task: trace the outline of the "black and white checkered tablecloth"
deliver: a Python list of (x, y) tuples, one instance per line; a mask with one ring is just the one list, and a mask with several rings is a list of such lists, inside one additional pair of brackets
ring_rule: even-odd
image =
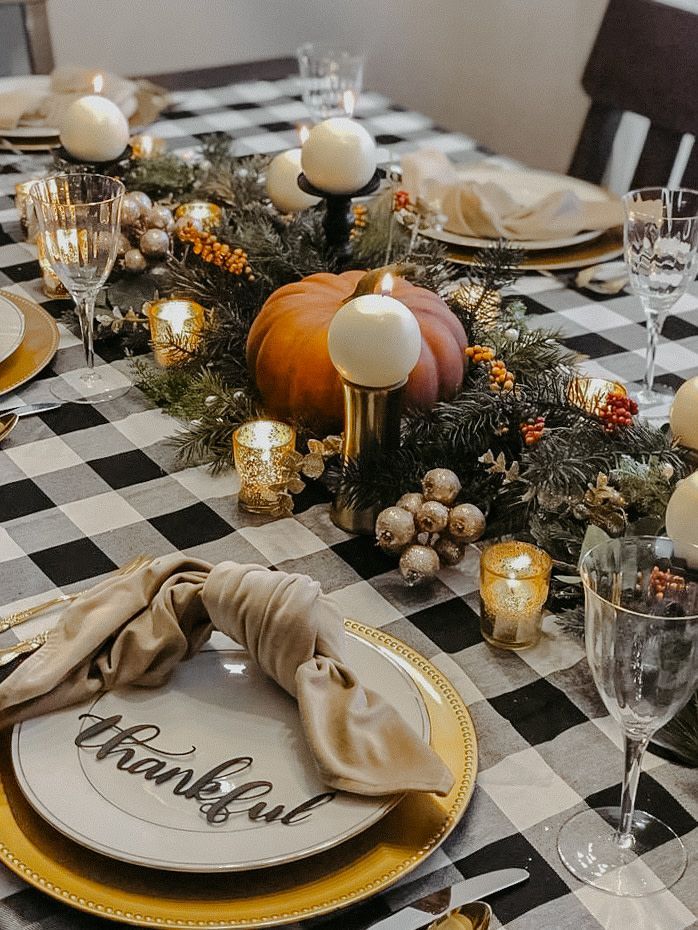
[[(235, 474), (213, 477), (203, 468), (180, 469), (168, 440), (176, 425), (134, 389), (117, 401), (95, 408), (71, 405), (21, 421), (0, 452), (0, 607), (6, 612), (28, 606), (56, 592), (79, 589), (142, 551), (159, 555), (179, 551), (214, 562), (231, 559), (305, 572), (322, 583), (347, 613), (400, 637), (435, 663), (452, 681), (468, 704), (479, 737), (480, 765), (477, 789), (464, 819), (442, 847), (400, 886), (322, 925), (358, 929), (420, 893), (493, 868), (523, 866), (531, 872), (530, 882), (492, 899), (497, 926), (518, 930), (629, 930), (681, 930), (698, 925), (698, 793), (695, 772), (648, 754), (637, 804), (668, 822), (683, 838), (692, 856), (687, 874), (671, 891), (640, 900), (616, 899), (575, 882), (559, 861), (555, 846), (558, 828), (575, 810), (618, 802), (622, 765), (619, 732), (597, 696), (580, 644), (559, 632), (550, 617), (540, 646), (518, 655), (493, 650), (482, 641), (478, 623), (477, 552), (473, 549), (459, 567), (444, 570), (427, 589), (406, 589), (391, 562), (366, 539), (349, 537), (330, 522), (323, 492), (312, 487), (298, 498), (294, 516), (273, 522), (237, 511)], [(269, 152), (295, 144), (295, 124), (308, 116), (290, 81), (249, 83), (175, 94), (175, 107), (153, 129), (178, 150), (195, 145), (198, 135), (221, 129), (233, 136), (238, 153)], [(544, 324), (563, 328), (566, 344), (590, 356), (589, 372), (630, 382), (642, 376), (645, 333), (639, 301), (630, 296), (602, 298), (575, 291), (548, 277), (524, 276), (513, 289)], [(357, 115), (393, 156), (412, 148), (436, 145), (457, 160), (482, 158), (473, 139), (440, 132), (422, 115), (393, 106), (378, 94), (365, 94)], [(15, 183), (23, 178), (11, 156), (0, 156), (0, 287), (33, 299), (58, 315), (59, 306), (43, 298), (34, 249), (23, 241), (12, 200)], [(113, 926), (71, 911), (30, 889), (0, 865), (0, 930), (62, 930)], [(667, 321), (658, 355), (658, 380), (675, 385), (698, 372), (698, 290), (680, 300)], [(62, 328), (61, 346), (53, 362), (36, 381), (0, 404), (48, 398), (48, 381), (82, 366), (80, 342)], [(46, 615), (21, 627), (22, 637), (46, 627)], [(112, 362), (129, 379), (129, 362)], [(0, 639), (0, 646), (14, 641), (12, 631)]]

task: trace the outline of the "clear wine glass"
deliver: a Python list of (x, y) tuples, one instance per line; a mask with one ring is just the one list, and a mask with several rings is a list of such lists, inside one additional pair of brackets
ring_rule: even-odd
[(635, 810), (635, 800), (643, 754), (652, 735), (675, 715), (690, 698), (698, 681), (698, 546), (690, 566), (674, 555), (673, 543), (668, 538), (630, 537), (603, 542), (588, 552), (582, 562), (581, 571), (585, 594), (585, 634), (587, 655), (595, 684), (608, 711), (621, 727), (625, 746), (625, 768), (619, 807), (588, 809), (575, 815), (561, 828), (557, 846), (563, 863), (579, 880), (616, 895), (638, 897), (671, 887), (684, 873), (688, 859), (683, 843), (670, 827), (649, 813)]
[(120, 230), (120, 211), (125, 188), (120, 181), (99, 174), (76, 174), (49, 177), (39, 181), (31, 189), (44, 254), (57, 276), (75, 300), (84, 347), (87, 368), (65, 374), (51, 382), (52, 393), (61, 399), (75, 402), (98, 403), (111, 400), (125, 393), (131, 387), (123, 375), (109, 366), (94, 367), (93, 324), (96, 297), (112, 269), (116, 257)]
[(631, 289), (639, 298), (645, 312), (647, 329), (647, 350), (645, 371), (642, 388), (633, 395), (642, 408), (667, 402), (674, 392), (667, 386), (655, 387), (654, 382), (657, 344), (667, 312), (686, 291), (689, 284), (695, 277), (698, 264), (698, 192), (690, 189), (645, 188), (630, 191), (622, 198), (625, 212), (624, 235), (624, 251)]
[(352, 117), (362, 88), (364, 60), (363, 55), (351, 52), (326, 43), (313, 42), (304, 44), (297, 51), (303, 101), (315, 122), (337, 116)]

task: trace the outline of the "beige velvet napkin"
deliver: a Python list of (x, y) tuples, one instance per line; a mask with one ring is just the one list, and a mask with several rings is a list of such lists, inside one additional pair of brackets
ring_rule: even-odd
[(333, 601), (322, 593), (319, 584), (302, 575), (273, 572), (259, 566), (225, 562), (211, 569), (207, 563), (171, 556), (157, 560), (135, 574), (102, 582), (67, 608), (46, 643), (0, 684), (0, 727), (76, 703), (107, 689), (133, 684), (155, 687), (165, 682), (176, 664), (199, 650), (215, 627), (246, 647), (265, 673), (297, 699), (303, 729), (323, 779), (332, 787), (365, 795), (378, 795), (407, 791), (424, 791), (448, 794), (454, 778), (439, 756), (414, 733), (397, 711), (374, 692), (363, 687), (345, 660), (345, 634), (341, 614)]
[(496, 183), (468, 182), (460, 177), (456, 168), (441, 151), (425, 150), (402, 157), (403, 185), (413, 199), (438, 204), (438, 209), (446, 218), (443, 228), (459, 235), (481, 238), (502, 238), (518, 240), (551, 240), (575, 235), (583, 231), (609, 229), (623, 224), (623, 212), (620, 200), (613, 198), (601, 201), (582, 200), (573, 190), (561, 190), (543, 197), (535, 203), (524, 206)]

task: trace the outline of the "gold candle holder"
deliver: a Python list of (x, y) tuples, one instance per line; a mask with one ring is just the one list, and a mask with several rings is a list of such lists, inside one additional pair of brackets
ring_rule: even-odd
[(480, 574), (481, 631), (484, 638), (491, 645), (510, 650), (519, 650), (534, 646), (540, 638), (542, 621), (542, 610), (548, 595), (552, 561), (548, 554), (533, 545), (518, 541), (504, 541), (492, 545), (484, 550), (481, 557)]
[(623, 396), (627, 396), (627, 390), (621, 383), (600, 378), (586, 377), (577, 377), (570, 383), (567, 395), (570, 403), (591, 414), (599, 416), (610, 393), (619, 393)]
[(193, 226), (199, 230), (206, 231), (216, 228), (221, 224), (223, 215), (222, 210), (217, 204), (204, 201), (191, 201), (182, 204), (175, 212), (176, 228), (178, 232), (185, 226)]
[(45, 295), (51, 299), (70, 299), (70, 295), (68, 291), (54, 271), (46, 255), (43, 238), (40, 234), (36, 234), (35, 240), (37, 251), (37, 257), (42, 273), (42, 290)]
[(129, 142), (132, 152), (132, 157), (136, 159), (147, 159), (157, 157), (166, 153), (167, 149), (167, 143), (163, 138), (145, 134), (139, 134), (130, 138)]
[(293, 427), (284, 422), (272, 420), (257, 420), (243, 424), (234, 432), (233, 439), (234, 464), (240, 479), (238, 502), (240, 509), (255, 513), (264, 514), (274, 512), (278, 504), (280, 492), (276, 492), (274, 487), (283, 481), (285, 473), (284, 463), (288, 455), (295, 450), (296, 434)]
[(162, 367), (168, 367), (181, 359), (183, 352), (190, 351), (198, 344), (205, 320), (205, 308), (192, 300), (175, 298), (157, 300), (146, 305), (144, 309), (149, 321), (153, 351), (156, 363)]

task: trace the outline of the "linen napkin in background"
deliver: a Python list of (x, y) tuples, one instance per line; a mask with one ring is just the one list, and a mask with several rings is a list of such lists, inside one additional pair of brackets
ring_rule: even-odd
[(85, 700), (101, 691), (131, 684), (161, 686), (179, 661), (191, 656), (205, 643), (214, 627), (246, 647), (261, 669), (297, 700), (303, 730), (323, 779), (334, 788), (372, 796), (406, 791), (449, 792), (454, 778), (439, 756), (419, 738), (394, 709), (376, 693), (363, 687), (345, 660), (345, 632), (339, 608), (307, 576), (274, 572), (259, 566), (226, 562), (212, 568), (207, 563), (176, 556), (163, 557), (129, 576), (105, 580), (66, 608), (46, 643), (0, 684), (0, 727)]
[(482, 238), (525, 240), (552, 240), (574, 235), (583, 231), (609, 229), (623, 224), (623, 213), (621, 201), (613, 197), (603, 201), (583, 201), (573, 190), (561, 190), (543, 197), (533, 204), (523, 205), (495, 182), (472, 182), (460, 177), (457, 169), (441, 151), (426, 150), (402, 156), (403, 185), (413, 201), (438, 202), (440, 212), (447, 217), (444, 226), (445, 230), (461, 235)]

